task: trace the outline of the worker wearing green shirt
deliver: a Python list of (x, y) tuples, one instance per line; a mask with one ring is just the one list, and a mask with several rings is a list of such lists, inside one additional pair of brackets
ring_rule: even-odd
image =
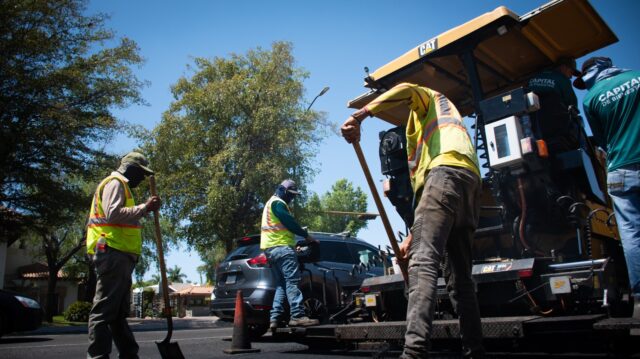
[(545, 70), (532, 77), (528, 82), (528, 89), (542, 96), (549, 94), (558, 96), (565, 109), (570, 106), (577, 107), (577, 99), (570, 80), (573, 76), (579, 76), (580, 74), (576, 68), (576, 63), (574, 59), (564, 57), (558, 60), (554, 68)]
[(640, 140), (640, 72), (615, 67), (609, 57), (593, 57), (584, 62), (582, 68), (583, 76), (574, 82), (575, 87), (589, 90), (583, 101), (584, 113), (589, 123), (597, 145), (605, 149), (607, 164), (607, 183), (608, 191), (613, 203), (615, 216), (626, 261), (631, 289), (634, 299), (634, 318), (640, 319), (640, 148), (638, 144)]

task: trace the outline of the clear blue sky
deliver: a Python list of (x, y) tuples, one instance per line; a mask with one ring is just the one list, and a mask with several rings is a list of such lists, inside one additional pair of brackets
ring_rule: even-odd
[[(170, 88), (181, 76), (190, 75), (187, 65), (192, 64), (195, 57), (226, 57), (231, 53), (243, 54), (257, 47), (269, 49), (273, 41), (288, 41), (293, 43), (297, 64), (311, 73), (305, 84), (307, 101), (311, 101), (323, 87), (330, 86), (331, 90), (315, 102), (313, 109), (325, 112), (337, 128), (353, 110), (346, 108), (347, 101), (365, 92), (363, 82), (365, 65), (372, 71), (423, 42), (451, 28), (502, 5), (521, 15), (543, 4), (544, 0), (429, 1), (425, 0), (385, 1), (351, 1), (339, 0), (309, 1), (282, 1), (202, 0), (194, 1), (140, 0), (133, 1), (117, 0), (104, 1), (92, 0), (88, 13), (103, 12), (112, 16), (107, 25), (120, 36), (126, 36), (137, 42), (146, 63), (135, 71), (139, 78), (151, 82), (141, 93), (150, 106), (135, 106), (115, 112), (122, 119), (150, 129), (157, 125), (172, 100)], [(630, 0), (623, 1), (593, 0), (592, 4), (621, 40), (617, 43), (588, 56), (609, 55), (617, 66), (640, 70), (640, 33), (636, 16), (640, 13), (640, 1)], [(340, 137), (331, 134), (320, 146), (316, 159), (318, 174), (313, 182), (307, 184), (308, 190), (321, 194), (325, 193), (337, 179), (346, 178), (369, 193), (369, 211), (377, 212), (353, 149)], [(371, 119), (364, 124), (362, 146), (375, 181), (379, 183), (383, 180), (377, 155), (378, 132), (391, 127), (382, 121)], [(200, 281), (195, 267), (202, 263), (196, 253), (190, 252), (184, 247), (170, 251), (167, 257), (167, 267), (180, 266), (190, 281)], [(359, 237), (375, 245), (388, 243), (381, 221), (377, 219), (359, 233)], [(137, 145), (131, 139), (120, 138), (114, 146), (114, 152), (124, 154)], [(394, 231), (405, 229), (391, 205), (384, 200)], [(580, 102), (584, 93), (577, 91)]]

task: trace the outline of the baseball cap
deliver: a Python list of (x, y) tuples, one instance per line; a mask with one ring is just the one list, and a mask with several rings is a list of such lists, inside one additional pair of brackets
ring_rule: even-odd
[(281, 184), (281, 185), (285, 190), (287, 192), (295, 195), (299, 195), (300, 193), (298, 190), (296, 183), (293, 180), (289, 179), (285, 179)]
[(121, 166), (135, 165), (141, 168), (150, 175), (154, 174), (153, 170), (147, 167), (149, 163), (145, 156), (140, 153), (136, 152), (130, 152), (122, 158), (121, 162)]
[(599, 64), (606, 68), (607, 67), (611, 67), (612, 63), (611, 59), (607, 57), (596, 56), (590, 58), (583, 62), (581, 69), (582, 70), (582, 74), (574, 80), (573, 85), (578, 89), (582, 90), (586, 89), (586, 85), (583, 77), (589, 77), (591, 76), (586, 76), (590, 69), (594, 66)]
[(598, 56), (594, 57), (592, 57), (586, 60), (582, 65), (582, 71), (583, 73), (587, 71), (590, 68), (598, 63), (608, 64), (610, 68), (612, 62), (610, 58), (606, 57)]

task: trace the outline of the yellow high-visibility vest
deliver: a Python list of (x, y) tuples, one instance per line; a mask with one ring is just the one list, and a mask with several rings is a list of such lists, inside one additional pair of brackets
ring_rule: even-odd
[(273, 212), (271, 208), (274, 201), (279, 201), (285, 204), (288, 211), (289, 209), (285, 201), (276, 196), (272, 196), (267, 203), (263, 211), (261, 226), (261, 236), (260, 249), (266, 249), (271, 247), (288, 245), (287, 246), (295, 247), (295, 234), (287, 229), (277, 216)]
[(428, 171), (436, 166), (445, 165), (466, 168), (480, 176), (477, 156), (471, 139), (454, 104), (443, 95), (431, 89), (410, 83), (401, 83), (384, 93), (367, 105), (365, 109), (372, 115), (402, 105), (410, 107), (406, 130), (408, 163), (410, 174), (411, 184), (416, 195), (420, 194), (424, 185)]
[(87, 230), (87, 236), (86, 245), (88, 254), (93, 255), (95, 251), (95, 247), (100, 237), (104, 236), (107, 242), (107, 246), (121, 251), (138, 255), (141, 253), (142, 239), (141, 227), (139, 223), (134, 224), (112, 223), (108, 222), (102, 206), (102, 193), (104, 188), (107, 183), (114, 179), (120, 181), (124, 187), (126, 200), (125, 207), (134, 207), (135, 203), (128, 184), (122, 179), (115, 176), (109, 176), (102, 181), (95, 192), (91, 208)]

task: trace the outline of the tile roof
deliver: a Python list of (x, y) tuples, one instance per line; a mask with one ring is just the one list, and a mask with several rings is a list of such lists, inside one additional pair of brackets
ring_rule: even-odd
[[(18, 272), (21, 278), (26, 279), (45, 279), (49, 277), (49, 270), (48, 266), (42, 263), (33, 263), (18, 268)], [(67, 273), (61, 270), (59, 270), (56, 276), (60, 279), (68, 279), (69, 277)]]
[(192, 287), (182, 289), (182, 290), (171, 293), (171, 295), (179, 295), (183, 296), (188, 295), (210, 295), (213, 288), (212, 286), (190, 286)]

